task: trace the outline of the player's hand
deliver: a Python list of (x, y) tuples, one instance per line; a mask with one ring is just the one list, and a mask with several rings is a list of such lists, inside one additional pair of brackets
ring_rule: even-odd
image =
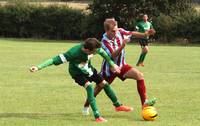
[(31, 71), (29, 72), (34, 72), (38, 71), (38, 67), (34, 66), (32, 66), (29, 70)]
[(123, 43), (125, 43), (125, 44), (130, 42), (130, 38), (125, 38), (127, 39), (123, 39)]
[(120, 67), (115, 64), (113, 64), (115, 65), (111, 67), (111, 71), (114, 73), (120, 74), (120, 71), (121, 73)]
[(147, 32), (148, 35), (153, 35), (157, 32), (153, 29), (149, 29)]

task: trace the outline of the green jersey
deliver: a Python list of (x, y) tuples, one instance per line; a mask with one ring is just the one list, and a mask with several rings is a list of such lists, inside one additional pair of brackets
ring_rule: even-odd
[[(69, 72), (72, 77), (74, 77), (81, 73), (82, 73), (88, 76), (92, 76), (93, 74), (94, 67), (91, 64), (91, 59), (93, 56), (93, 54), (89, 55), (82, 51), (83, 45), (81, 44), (78, 45), (73, 47), (66, 52), (62, 54), (59, 54), (59, 55), (52, 58), (53, 59), (53, 63), (54, 65), (58, 65), (63, 63), (67, 61), (69, 62)], [(96, 54), (98, 54), (100, 55), (109, 62), (109, 63), (112, 67), (114, 64), (114, 63), (107, 54), (102, 48), (98, 48), (96, 52)], [(40, 65), (38, 65), (39, 67), (40, 69)]]
[(137, 23), (136, 26), (137, 31), (144, 33), (146, 31), (150, 29), (153, 29), (153, 27), (152, 23), (147, 21), (148, 22), (141, 21)]

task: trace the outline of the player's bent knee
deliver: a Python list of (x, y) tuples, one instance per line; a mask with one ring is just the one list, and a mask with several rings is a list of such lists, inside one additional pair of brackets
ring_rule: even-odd
[(140, 71), (137, 75), (137, 80), (141, 80), (144, 79), (144, 74), (141, 72)]
[(146, 53), (148, 52), (144, 49), (143, 48), (142, 53)]
[(148, 53), (149, 50), (148, 47), (144, 47), (143, 49), (143, 53)]
[(92, 84), (90, 83), (89, 81), (85, 83), (84, 87), (86, 88), (90, 85)]

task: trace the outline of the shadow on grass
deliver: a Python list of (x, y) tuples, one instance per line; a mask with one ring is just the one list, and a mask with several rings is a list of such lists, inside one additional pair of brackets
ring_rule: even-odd
[(0, 113), (0, 118), (21, 118), (36, 119), (42, 119), (51, 118), (58, 119), (56, 118), (67, 120), (79, 120), (80, 116), (81, 117), (83, 116), (79, 113)]
[(127, 114), (128, 115), (121, 114), (123, 115), (115, 114), (111, 114), (113, 115), (107, 114), (106, 116), (106, 114), (102, 116), (106, 117), (106, 119), (110, 119), (110, 118), (119, 120), (117, 119), (124, 119), (130, 121), (134, 121), (143, 122), (144, 120), (142, 118), (138, 117), (134, 117), (134, 116), (135, 115), (131, 116)]
[[(81, 121), (80, 118), (86, 117), (81, 115), (83, 114), (79, 113), (0, 113), (0, 119), (3, 118), (19, 118), (36, 119), (41, 120), (45, 119), (49, 119), (49, 118), (53, 119), (66, 120), (70, 120), (75, 121), (73, 120)], [(136, 118), (132, 117), (129, 115), (121, 115), (115, 114), (109, 115), (111, 114), (105, 115), (107, 114), (103, 115), (103, 116), (107, 118), (106, 119), (110, 120), (108, 119), (123, 119), (131, 121), (134, 121), (143, 122), (144, 120), (140, 118)], [(90, 116), (86, 116), (87, 120), (91, 117)]]

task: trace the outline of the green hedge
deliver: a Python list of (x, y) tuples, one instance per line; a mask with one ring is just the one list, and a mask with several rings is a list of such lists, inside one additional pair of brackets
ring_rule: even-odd
[(16, 5), (2, 6), (0, 8), (0, 36), (7, 37), (18, 37), (31, 38), (29, 37), (37, 38), (58, 39), (80, 39), (81, 29), (81, 25), (82, 19), (86, 16), (79, 10), (74, 10), (67, 7), (50, 6), (46, 7), (38, 6), (33, 6), (20, 4), (15, 6)]
[[(102, 17), (98, 15), (87, 15), (82, 12), (83, 11), (71, 9), (67, 7), (55, 6), (50, 6), (46, 7), (33, 5), (23, 4), (19, 4), (6, 6), (0, 6), (0, 37), (30, 38), (35, 38), (58, 39), (84, 39), (88, 37), (96, 37), (100, 39), (104, 31), (103, 26), (103, 22), (106, 17)], [(157, 32), (156, 38), (166, 42), (174, 41), (176, 38), (180, 38), (187, 39), (192, 42), (200, 40), (200, 14), (195, 11), (190, 11), (179, 14), (176, 14), (168, 16), (165, 14), (161, 14), (153, 19), (154, 26)], [(127, 29), (128, 30), (134, 30), (136, 19), (135, 19), (129, 24), (124, 23), (124, 18), (119, 21), (119, 26)]]
[(157, 30), (157, 34), (156, 35), (159, 40), (169, 42), (173, 41), (178, 38), (186, 39), (190, 42), (196, 42), (196, 41), (200, 42), (200, 14), (195, 11), (187, 11), (179, 15), (168, 16), (163, 14), (162, 14), (158, 17), (156, 19), (154, 23), (155, 29)]

